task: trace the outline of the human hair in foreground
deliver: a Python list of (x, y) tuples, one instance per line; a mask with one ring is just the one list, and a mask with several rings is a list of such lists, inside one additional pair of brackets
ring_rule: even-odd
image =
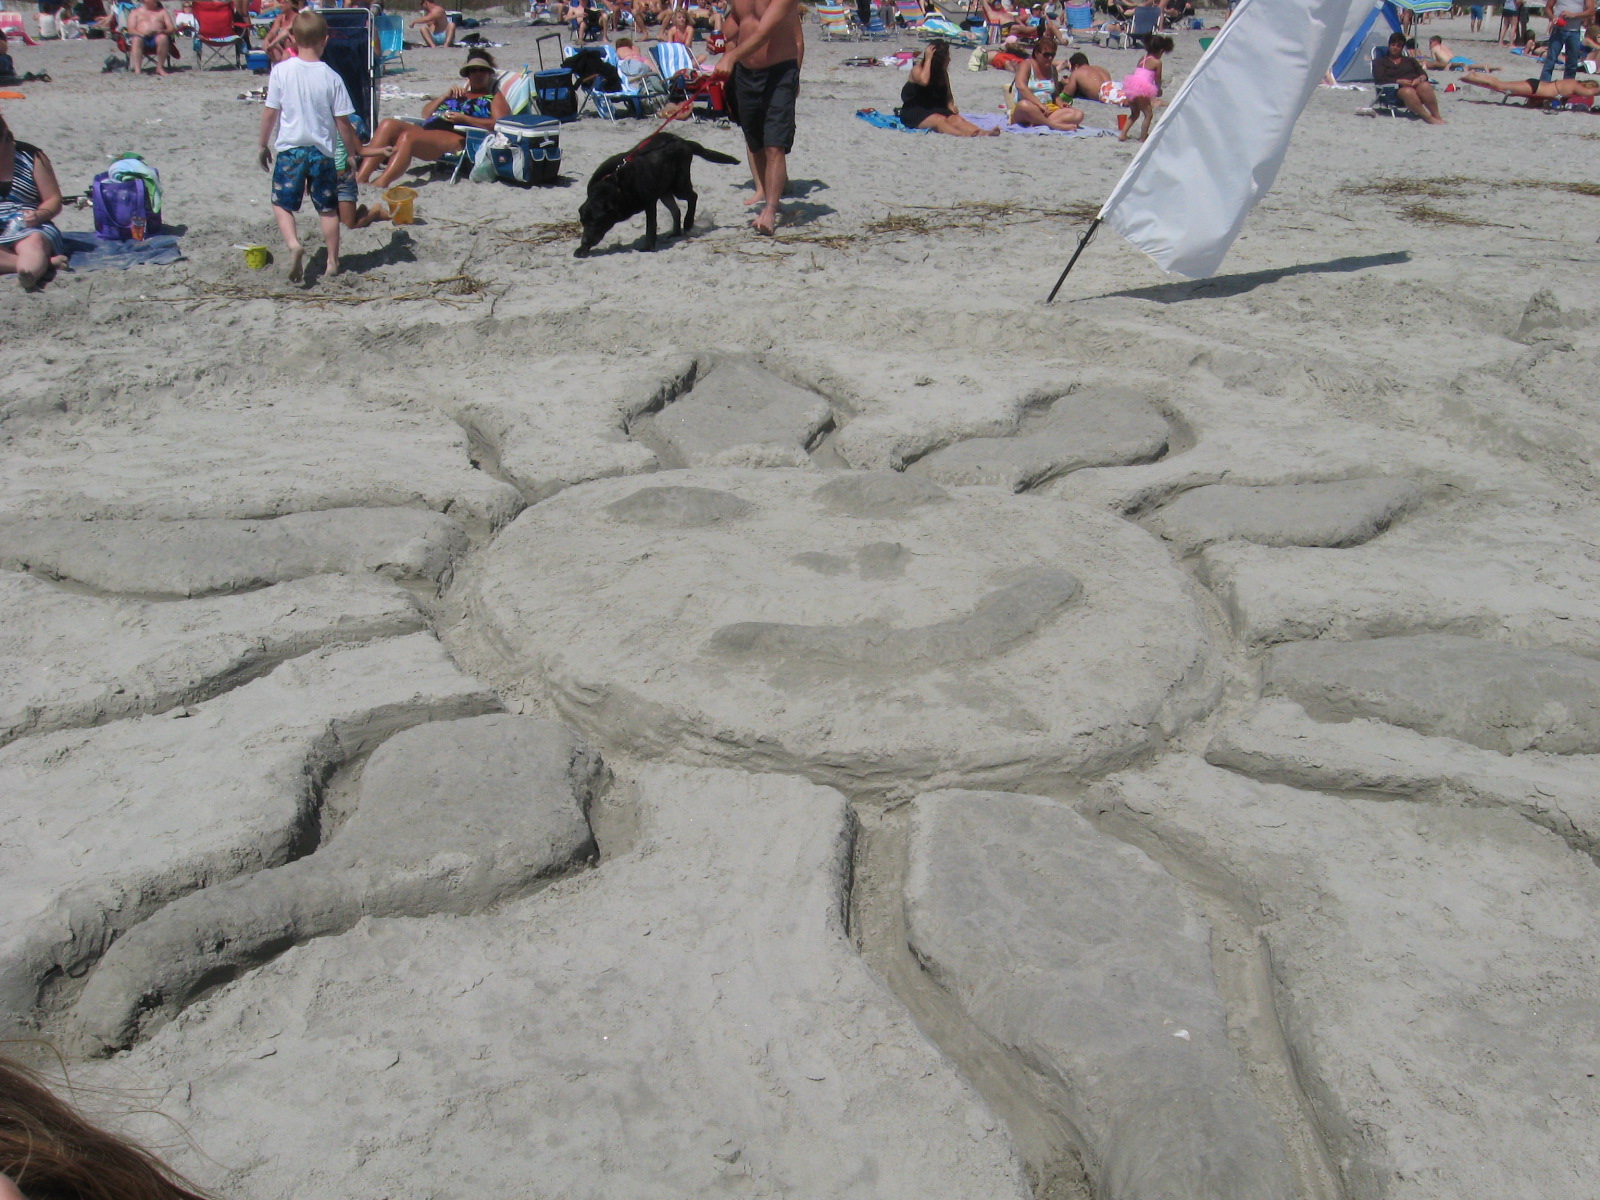
[(317, 12), (306, 10), (295, 17), (291, 25), (292, 37), (297, 45), (315, 48), (324, 45), (328, 39), (328, 27), (324, 18)]
[(10, 1195), (6, 1180), (15, 1185), (28, 1200), (209, 1200), (148, 1152), (129, 1141), (97, 1128), (71, 1105), (59, 1098), (36, 1072), (0, 1054), (0, 1177), (0, 1197)]

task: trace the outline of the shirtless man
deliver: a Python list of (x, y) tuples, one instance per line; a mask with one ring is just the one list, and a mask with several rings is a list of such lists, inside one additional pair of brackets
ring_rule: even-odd
[(1600, 97), (1600, 82), (1571, 80), (1545, 81), (1534, 79), (1502, 81), (1478, 72), (1467, 72), (1462, 75), (1461, 82), (1488, 89), (1503, 95), (1526, 98), (1532, 107), (1539, 107), (1546, 101), (1568, 97), (1591, 98)]
[(420, 16), (409, 23), (410, 27), (419, 30), (421, 43), (424, 48), (440, 47), (453, 48), (457, 26), (449, 20), (447, 12), (437, 0), (421, 0)]
[(130, 12), (127, 19), (132, 73), (136, 76), (142, 72), (144, 55), (153, 55), (156, 61), (155, 74), (160, 77), (169, 76), (168, 70), (177, 31), (170, 15), (159, 0), (142, 0), (141, 6)]
[[(1101, 100), (1101, 90), (1113, 81), (1109, 70), (1091, 64), (1083, 52), (1074, 52), (1067, 61), (1071, 72), (1062, 80), (1061, 96), (1065, 98), (1080, 97), (1092, 100)], [(1120, 104), (1120, 100), (1106, 102)]]
[(787, 184), (787, 155), (792, 149), (795, 132), (795, 112), (803, 47), (799, 0), (733, 0), (724, 25), (729, 47), (714, 68), (715, 77), (727, 81), (726, 100), (732, 117), (744, 132), (756, 187), (755, 203), (762, 205), (752, 224), (757, 235), (771, 236), (777, 228), (780, 201)]

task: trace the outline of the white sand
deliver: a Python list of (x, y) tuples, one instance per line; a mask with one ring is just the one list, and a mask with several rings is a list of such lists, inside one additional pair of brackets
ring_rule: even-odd
[[(114, 1056), (74, 1063), (75, 1077), (132, 1088), (183, 1124), (135, 1123), (202, 1183), (232, 1197), (703, 1197), (1154, 1196), (1199, 1153), (1162, 1087), (1092, 1069), (1117, 1057), (1082, 1013), (1130, 988), (1118, 1032), (1194, 1076), (1252, 1092), (1225, 1135), (1272, 1149), (1250, 1192), (1311, 1200), (1588, 1200), (1596, 1172), (1600, 889), (1593, 854), (1600, 759), (1500, 729), (1595, 729), (1588, 690), (1532, 673), (1495, 704), (1500, 655), (1459, 651), (1461, 680), (1402, 703), (1418, 651), (1327, 659), (1283, 698), (1262, 692), (1274, 644), (1432, 634), (1593, 658), (1600, 652), (1597, 198), (1541, 185), (1588, 182), (1597, 121), (1525, 111), (1474, 89), (1441, 96), (1446, 127), (1355, 116), (1372, 94), (1319, 90), (1278, 179), (1215, 280), (1171, 281), (1109, 232), (1093, 243), (1055, 306), (1041, 304), (1080, 231), (1134, 152), (1112, 139), (917, 137), (871, 129), (854, 111), (896, 106), (902, 73), (835, 64), (895, 44), (811, 44), (783, 236), (748, 233), (744, 169), (697, 162), (701, 212), (692, 236), (645, 254), (635, 219), (580, 261), (571, 229), (589, 172), (655, 123), (566, 125), (564, 187), (423, 184), (416, 225), (345, 233), (345, 275), (288, 286), (255, 152), (257, 77), (187, 70), (167, 81), (100, 73), (106, 42), (12, 46), (19, 68), (53, 74), (3, 110), (18, 136), (46, 148), (68, 193), (130, 149), (159, 166), (186, 262), (65, 277), (36, 297), (0, 281), (0, 559), (8, 573), (0, 710), (11, 715), (0, 861), (65, 864), (26, 875), (26, 905), (0, 906), (0, 1026), (92, 1047), (77, 1001), (107, 944), (176, 898), (194, 928), (228, 928), (226, 886), (339, 839), (373, 746), (407, 726), (438, 721), (439, 770), (484, 775), (461, 718), (493, 708), (564, 720), (610, 772), (587, 808), (596, 860), (519, 855), (566, 876), (514, 896), (460, 885), (485, 871), (472, 841), (415, 855), (374, 821), (305, 908), (273, 952)], [(815, 509), (830, 472), (909, 469), (902, 482), (955, 495), (940, 521), (889, 494)], [(929, 842), (939, 783), (1022, 788), (1046, 801), (970, 800), (958, 838)], [(1122, 903), (1187, 948), (1094, 950)], [(453, 82), (462, 53), (411, 51), (397, 87), (434, 93)], [(1459, 20), (1427, 26), (1516, 79), (1538, 72)], [(346, 508), (427, 510), (362, 543), (364, 523), (265, 520)], [(1005, 76), (967, 72), (960, 52), (953, 84), (966, 110), (994, 111)], [(1094, 885), (1062, 873), (1109, 835), (1126, 863)], [(565, 778), (556, 736), (495, 777)], [(1006, 609), (1044, 571), (1077, 583), (1069, 603)], [(715, 641), (716, 631), (761, 625), (776, 651), (757, 662)], [(493, 24), (503, 66), (534, 60), (532, 28)], [(461, 823), (493, 820), (484, 787), (462, 785)], [(907, 863), (924, 919), (914, 958), (905, 921)], [(1013, 933), (1044, 923), (1061, 937), (983, 938), (974, 911)], [(280, 264), (249, 273), (235, 243), (273, 244)], [(1398, 177), (1443, 180), (1397, 197), (1354, 190)], [(738, 133), (702, 124), (683, 133), (738, 154)], [(694, 486), (711, 498), (633, 501), (639, 489)], [(51, 540), (49, 520), (98, 522), (94, 537)], [(1171, 86), (1197, 61), (1195, 33), (1168, 59)], [(966, 638), (958, 653), (923, 653), (941, 628)], [(1135, 53), (1089, 50), (1120, 77)], [(1083, 843), (1041, 854), (1042, 828)]]

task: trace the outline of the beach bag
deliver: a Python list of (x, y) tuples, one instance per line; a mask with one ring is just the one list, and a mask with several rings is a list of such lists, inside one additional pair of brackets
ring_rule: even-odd
[(137, 179), (117, 181), (104, 172), (93, 178), (92, 199), (96, 234), (100, 239), (122, 241), (131, 240), (130, 226), (135, 218), (142, 216), (145, 220), (146, 237), (159, 233), (162, 228), (160, 213), (151, 210), (145, 181)]

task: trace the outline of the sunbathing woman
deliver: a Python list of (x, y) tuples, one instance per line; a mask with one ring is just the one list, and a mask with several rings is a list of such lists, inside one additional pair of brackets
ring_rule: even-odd
[[(495, 60), (485, 51), (473, 50), (459, 72), (468, 82), (423, 105), (424, 124), (418, 125), (394, 119), (382, 120), (371, 142), (363, 148), (363, 161), (356, 175), (359, 182), (373, 182), (382, 189), (394, 184), (415, 159), (434, 160), (465, 149), (465, 135), (454, 130), (459, 125), (492, 130), (496, 121), (510, 114), (509, 105), (497, 86)], [(381, 176), (371, 179), (382, 160), (371, 152), (393, 147)]]
[(200, 1195), (141, 1148), (97, 1128), (48, 1089), (34, 1072), (0, 1057), (0, 1200), (22, 1200), (26, 1197), (73, 1197), (82, 1200), (204, 1200)]
[(1056, 44), (1047, 37), (1039, 37), (1030, 56), (1017, 67), (1014, 80), (1015, 100), (1010, 116), (1011, 123), (1026, 126), (1043, 126), (1064, 131), (1076, 131), (1085, 117), (1081, 110), (1058, 102), (1063, 85), (1055, 62)]
[(1528, 99), (1530, 106), (1537, 107), (1550, 100), (1573, 98), (1594, 98), (1600, 95), (1600, 82), (1571, 80), (1540, 81), (1536, 78), (1504, 81), (1479, 72), (1467, 72), (1461, 76), (1461, 82), (1491, 90), (1503, 95)]
[(927, 46), (902, 89), (901, 106), (896, 113), (908, 129), (931, 129), (940, 133), (965, 137), (998, 135), (999, 130), (981, 130), (961, 115), (956, 107), (949, 79), (949, 42), (937, 40)]

